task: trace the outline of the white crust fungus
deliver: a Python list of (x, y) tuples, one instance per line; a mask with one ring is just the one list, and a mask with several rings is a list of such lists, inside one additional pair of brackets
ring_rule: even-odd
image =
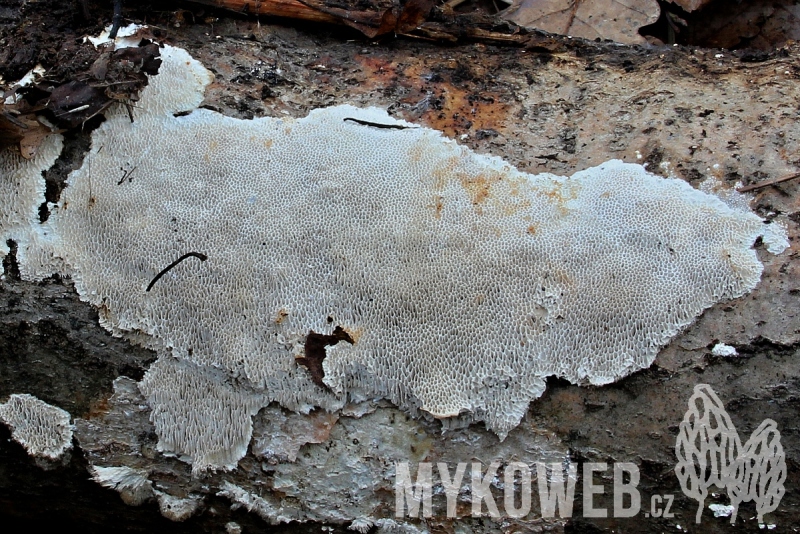
[(738, 352), (736, 348), (732, 346), (722, 343), (717, 343), (712, 349), (712, 355), (719, 357), (729, 357), (738, 356)]
[(725, 505), (713, 503), (707, 507), (713, 512), (715, 518), (722, 517), (730, 517), (736, 508), (732, 505)]
[[(712, 175), (700, 183), (699, 189), (703, 192), (715, 196), (734, 210), (744, 213), (749, 213), (749, 206), (754, 196), (748, 193), (741, 193), (736, 189), (743, 185), (738, 181), (732, 189), (721, 180)], [(768, 221), (764, 221), (765, 225), (761, 235), (765, 248), (772, 254), (778, 255), (790, 246), (786, 223), (778, 218)]]
[[(243, 121), (197, 107), (212, 76), (184, 51), (164, 46), (160, 71), (143, 91), (134, 124), (118, 109), (93, 133), (92, 148), (48, 221), (56, 254), (65, 261), (82, 298), (99, 307), (102, 324), (113, 332), (158, 350), (160, 357), (140, 386), (152, 407), (161, 449), (190, 457), (196, 469), (235, 466), (250, 440), (252, 414), (274, 399), (294, 411), (341, 408), (347, 400), (385, 397), (412, 411), (420, 409), (440, 418), (469, 414), (503, 437), (521, 420), (529, 402), (543, 393), (547, 376), (556, 375), (576, 383), (605, 384), (650, 365), (660, 348), (713, 303), (747, 294), (758, 282), (763, 268), (751, 245), (768, 230), (759, 217), (677, 180), (655, 177), (640, 166), (614, 161), (567, 176), (523, 174), (499, 158), (479, 155), (434, 131), (391, 118), (384, 110), (341, 106), (316, 110), (300, 120), (266, 118)], [(296, 362), (310, 331), (331, 336), (340, 327), (350, 338), (327, 348), (322, 388)]]
[(763, 242), (768, 252), (776, 255), (780, 254), (790, 246), (788, 239), (788, 233), (787, 228), (784, 222), (774, 219), (764, 230), (762, 237)]
[(360, 533), (361, 534), (367, 534), (374, 526), (374, 521), (369, 518), (360, 517), (355, 519), (351, 523), (348, 527), (348, 530), (352, 530)]
[(12, 432), (12, 438), (23, 446), (29, 455), (50, 460), (56, 460), (72, 447), (73, 428), (70, 422), (70, 414), (59, 408), (46, 403), (29, 394), (12, 394), (6, 403), (0, 404), (0, 421), (9, 426)]
[(227, 498), (232, 501), (231, 509), (235, 510), (243, 507), (249, 512), (254, 512), (266, 521), (273, 525), (299, 520), (299, 518), (292, 515), (284, 515), (281, 506), (273, 504), (261, 497), (248, 492), (243, 488), (227, 481), (225, 481), (217, 496)]
[(323, 443), (328, 440), (332, 430), (338, 419), (338, 415), (321, 410), (305, 415), (292, 412), (288, 412), (276, 406), (269, 406), (261, 411), (257, 416), (261, 423), (259, 431), (254, 432), (251, 444), (251, 452), (257, 458), (266, 459), (269, 463), (290, 462), (295, 462), (298, 453), (303, 446), (309, 443)]
[(148, 479), (148, 471), (141, 469), (135, 469), (125, 466), (114, 466), (108, 467), (94, 466), (90, 466), (90, 470), (94, 481), (105, 487), (115, 490), (120, 493), (122, 500), (127, 504), (131, 506), (138, 506), (154, 496), (154, 491), (152, 486), (152, 482)]
[(28, 250), (40, 240), (41, 234), (37, 231), (39, 226), (39, 208), (44, 201), (45, 181), (42, 173), (53, 165), (62, 150), (63, 136), (54, 133), (45, 138), (32, 159), (28, 160), (22, 157), (16, 149), (10, 147), (0, 150), (0, 262), (9, 252), (7, 240), (14, 240), (18, 245), (18, 259), (23, 277), (27, 274), (25, 258)]
[(427, 534), (430, 532), (425, 528), (420, 528), (410, 523), (403, 522), (388, 518), (382, 518), (375, 521), (375, 525), (378, 529), (376, 533), (381, 534)]
[(212, 468), (232, 469), (246, 453), (252, 430), (252, 418), (265, 403), (261, 395), (249, 393), (247, 388), (238, 388), (225, 382), (222, 373), (199, 369), (193, 364), (171, 358), (162, 358), (153, 365), (140, 385), (141, 391), (148, 399), (153, 408), (151, 416), (159, 436), (158, 449), (165, 452), (178, 452), (185, 456), (185, 460), (192, 463), (194, 472)]
[(158, 490), (153, 490), (158, 502), (161, 514), (168, 519), (177, 522), (181, 522), (187, 520), (195, 514), (201, 505), (203, 500), (201, 496), (195, 496), (191, 495), (185, 498), (180, 498)]
[[(116, 37), (113, 41), (115, 49), (134, 47), (138, 46), (142, 39), (142, 32), (148, 28), (146, 26), (134, 24), (130, 24), (119, 28)], [(113, 25), (108, 25), (97, 37), (89, 36), (84, 38), (84, 42), (89, 41), (96, 48), (111, 43), (110, 34)]]

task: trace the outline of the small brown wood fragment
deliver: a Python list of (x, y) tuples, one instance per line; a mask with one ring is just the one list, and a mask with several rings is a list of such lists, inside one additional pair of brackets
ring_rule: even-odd
[(784, 182), (800, 177), (800, 172), (791, 174), (781, 177), (775, 179), (748, 185), (737, 189), (738, 192), (742, 193), (760, 189), (764, 188)]
[(309, 330), (304, 347), (304, 356), (296, 358), (296, 363), (303, 366), (309, 371), (310, 377), (315, 384), (325, 389), (329, 389), (323, 380), (324, 374), (323, 362), (326, 356), (326, 352), (325, 347), (335, 345), (340, 341), (345, 341), (352, 344), (356, 341), (341, 327), (337, 326), (331, 335), (320, 334)]

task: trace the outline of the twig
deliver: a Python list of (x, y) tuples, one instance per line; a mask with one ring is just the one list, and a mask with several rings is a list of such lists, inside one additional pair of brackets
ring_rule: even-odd
[(126, 179), (126, 177), (129, 183), (132, 181), (131, 174), (132, 176), (133, 172), (139, 167), (135, 166), (130, 170), (120, 169), (123, 170), (123, 175), (122, 177), (117, 184), (117, 185), (121, 185)]
[(264, 2), (253, 0), (193, 0), (200, 3), (234, 11), (250, 13), (260, 15), (267, 15), (298, 19), (316, 22), (342, 24), (341, 20), (337, 17), (324, 13), (309, 7), (296, 0), (275, 0)]
[(342, 120), (345, 121), (350, 121), (361, 125), (368, 126), (385, 129), (415, 129), (416, 127), (412, 126), (408, 126), (396, 124), (386, 124), (376, 123), (360, 119), (347, 117)]
[(114, 11), (112, 21), (112, 26), (111, 30), (109, 34), (109, 39), (114, 40), (117, 36), (118, 30), (120, 29), (122, 21), (122, 10), (123, 0), (114, 0)]
[(742, 193), (760, 189), (764, 188), (784, 182), (800, 177), (800, 171), (789, 175), (766, 181), (757, 183), (742, 187), (737, 189), (738, 192)]
[(207, 261), (207, 256), (201, 253), (194, 252), (190, 252), (185, 254), (173, 262), (156, 275), (146, 288), (146, 292), (149, 292), (155, 283), (165, 274), (184, 260), (190, 257), (195, 257), (203, 261)]

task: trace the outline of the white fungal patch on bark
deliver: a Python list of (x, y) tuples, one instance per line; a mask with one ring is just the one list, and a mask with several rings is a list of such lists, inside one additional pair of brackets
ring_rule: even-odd
[(20, 443), (31, 456), (54, 460), (60, 458), (72, 445), (73, 428), (70, 422), (70, 414), (64, 410), (46, 403), (29, 394), (12, 394), (6, 403), (0, 404), (0, 420), (11, 428), (13, 440)]
[[(42, 173), (53, 165), (61, 151), (63, 144), (63, 137), (57, 133), (47, 137), (38, 148), (35, 156), (30, 160), (24, 159), (16, 149), (8, 148), (0, 151), (0, 261), (10, 252), (6, 242), (13, 239), (18, 245), (17, 258), (23, 275), (27, 274), (27, 253), (31, 247), (36, 255), (40, 249), (41, 234), (37, 232), (39, 224), (39, 208), (44, 201), (45, 181)], [(47, 264), (52, 266), (52, 257), (48, 257)]]
[(711, 353), (715, 356), (724, 357), (729, 357), (738, 356), (738, 352), (735, 347), (722, 343), (717, 343), (712, 349)]
[(103, 486), (119, 492), (121, 497), (125, 503), (131, 506), (138, 506), (154, 496), (154, 491), (152, 486), (152, 482), (148, 479), (148, 472), (143, 469), (135, 469), (125, 466), (112, 466), (108, 467), (92, 466), (90, 468), (93, 480)]
[[(161, 69), (142, 93), (134, 124), (118, 109), (93, 133), (92, 150), (70, 181), (47, 225), (56, 255), (65, 260), (81, 297), (98, 307), (104, 327), (157, 350), (162, 358), (142, 382), (164, 450), (192, 457), (196, 467), (232, 467), (246, 451), (253, 413), (274, 399), (292, 410), (338, 409), (349, 399), (384, 397), (412, 411), (421, 409), (441, 419), (467, 413), (503, 437), (518, 424), (530, 401), (544, 393), (546, 376), (557, 375), (575, 383), (606, 384), (650, 365), (660, 348), (712, 304), (746, 294), (756, 286), (763, 268), (751, 246), (770, 227), (754, 214), (677, 180), (655, 177), (640, 166), (611, 161), (568, 177), (524, 174), (499, 158), (477, 154), (432, 130), (394, 119), (381, 109), (340, 106), (312, 111), (307, 118), (238, 120), (197, 107), (212, 76), (182, 50), (164, 46)], [(309, 332), (332, 335), (339, 326), (350, 339), (328, 347), (315, 384), (297, 362)], [(779, 251), (788, 244), (781, 236), (770, 238), (770, 251)]]

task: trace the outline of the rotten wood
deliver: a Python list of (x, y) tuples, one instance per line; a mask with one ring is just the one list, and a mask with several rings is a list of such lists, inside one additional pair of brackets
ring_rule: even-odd
[(542, 32), (532, 31), (482, 13), (457, 14), (447, 5), (435, 7), (435, 0), (409, 0), (403, 5), (375, 5), (373, 10), (349, 9), (326, 4), (323, 0), (190, 0), (193, 2), (246, 14), (272, 16), (326, 24), (346, 25), (358, 30), (369, 38), (392, 34), (418, 39), (450, 43), (462, 41), (481, 42), (488, 44), (537, 48), (550, 51), (563, 50), (564, 46), (555, 39)]
[(370, 38), (391, 33), (403, 34), (414, 30), (426, 19), (436, 0), (409, 0), (403, 5), (374, 6), (378, 9), (370, 10), (350, 9), (329, 5), (322, 1), (312, 0), (269, 0), (265, 1), (239, 0), (196, 0), (197, 2), (243, 13), (283, 17), (315, 22), (342, 24), (355, 28)]
[(194, 2), (247, 14), (271, 16), (332, 24), (343, 24), (340, 17), (319, 11), (296, 0), (270, 0), (266, 1), (238, 0), (193, 0)]

